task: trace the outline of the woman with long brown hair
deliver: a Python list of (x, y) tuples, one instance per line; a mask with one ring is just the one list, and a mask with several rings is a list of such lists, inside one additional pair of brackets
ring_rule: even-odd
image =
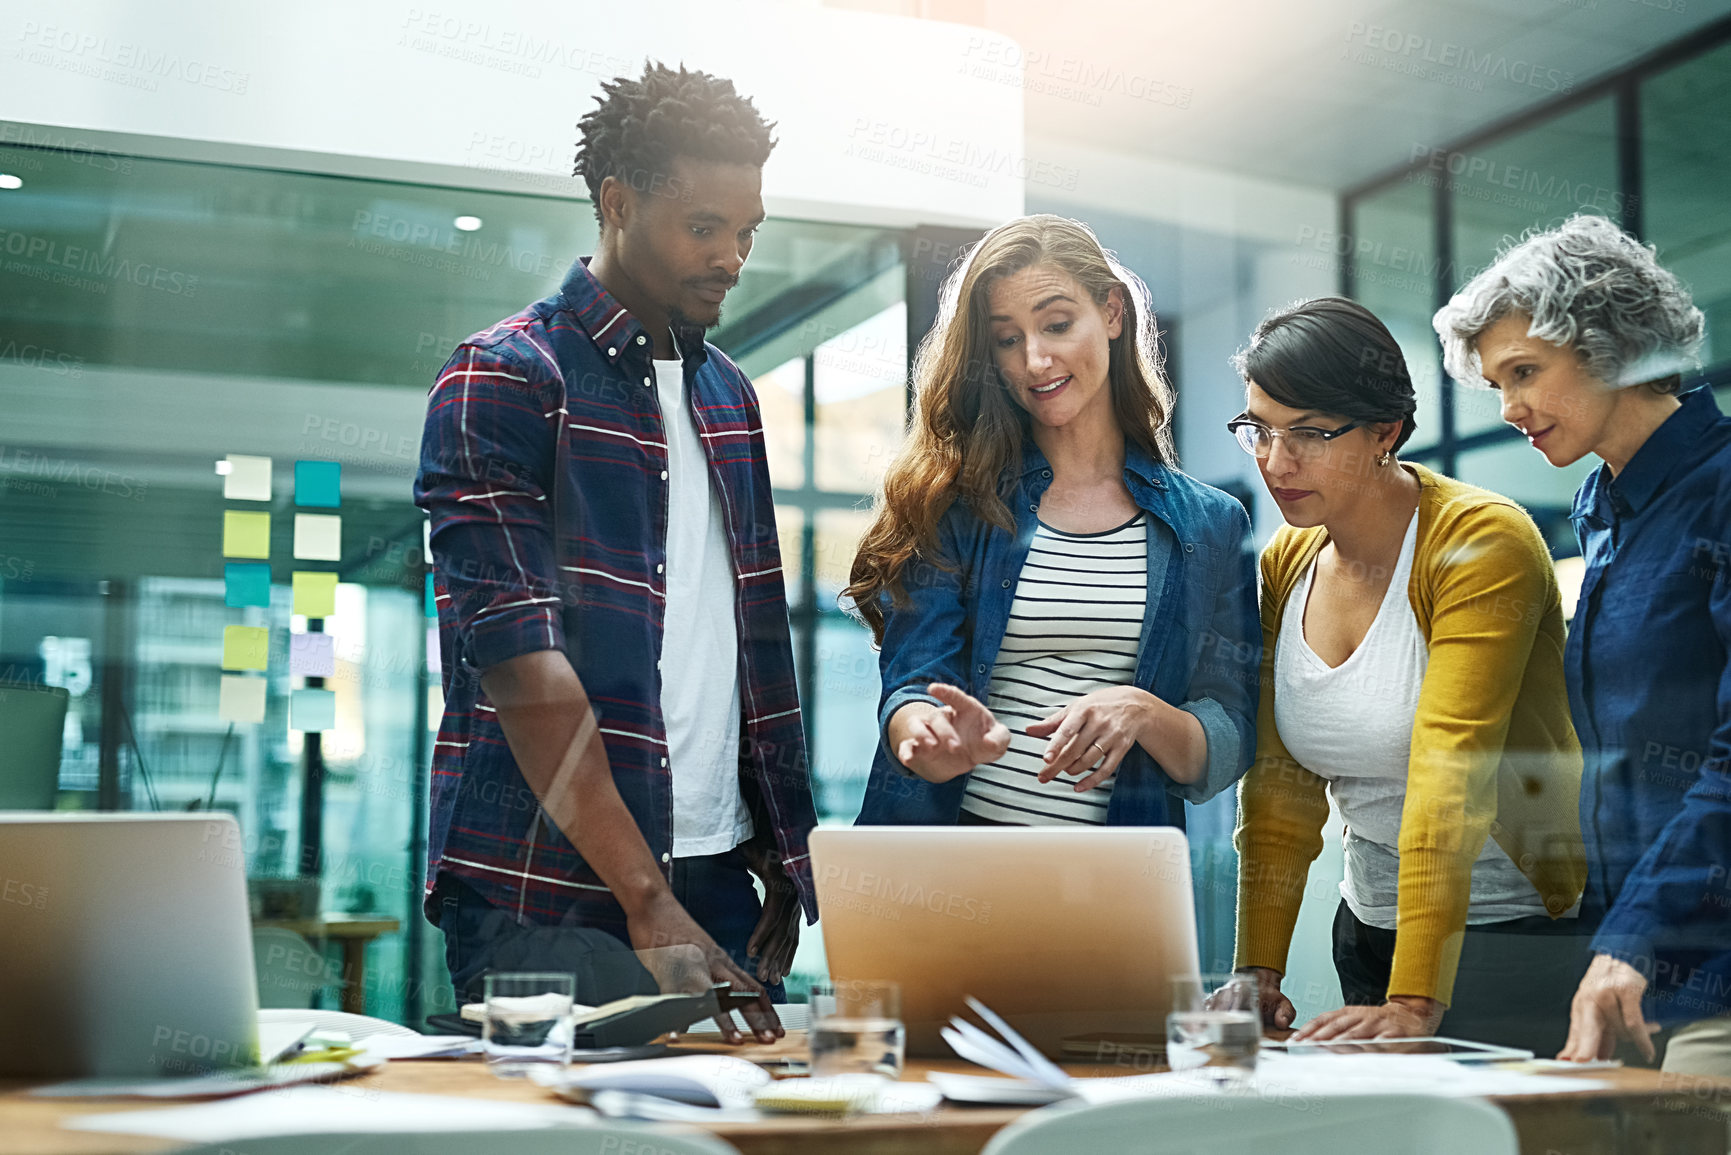
[(986, 234), (946, 283), (938, 318), (915, 363), (916, 408), (910, 437), (890, 469), (846, 592), (881, 648), (880, 740), (859, 822), (918, 823), (1182, 825), (1182, 810), (1167, 795), (1202, 802), (1237, 780), (1253, 756), (1260, 641), (1249, 520), (1236, 500), (1177, 471), (1170, 430), (1172, 395), (1163, 373), (1143, 282), (1116, 263), (1084, 224), (1048, 214), (1010, 221)]

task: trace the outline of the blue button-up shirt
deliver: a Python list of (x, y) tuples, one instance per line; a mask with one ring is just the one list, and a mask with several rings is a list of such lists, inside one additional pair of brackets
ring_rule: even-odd
[[(670, 877), (673, 815), (666, 729), (659, 701), (664, 641), (678, 662), (678, 639), (664, 639), (668, 456), (649, 334), (579, 263), (574, 264), (558, 292), (465, 341), (450, 358), (430, 393), (415, 500), (430, 516), (445, 701), (432, 764), (428, 881), (449, 870), (522, 922), (559, 923), (576, 907), (582, 922), (624, 935), (624, 910), (543, 809), (521, 775), (479, 679), (486, 668), (524, 653), (560, 649), (569, 659), (591, 701), (616, 785), (650, 849)], [(816, 916), (805, 837), (815, 824), (763, 433), (755, 394), (743, 373), (694, 328), (679, 332), (686, 385), (714, 491), (720, 499), (733, 564), (742, 708), (740, 785), (758, 831), (771, 833), (811, 917)]]
[[(1169, 793), (1199, 803), (1227, 788), (1246, 771), (1254, 755), (1261, 639), (1257, 599), (1257, 565), (1246, 511), (1233, 497), (1153, 460), (1134, 443), (1127, 443), (1124, 478), (1132, 499), (1149, 517), (1146, 601), (1133, 684), (1196, 716), (1207, 738), (1206, 775), (1196, 784), (1176, 784), (1138, 744), (1116, 771), (1106, 819), (1109, 825), (1183, 825), (1182, 805), (1168, 803)], [(1044, 455), (1029, 441), (1009, 504), (1018, 528), (1013, 536), (977, 517), (959, 500), (947, 511), (939, 526), (940, 563), (915, 556), (902, 575), (908, 604), (896, 605), (885, 593), (885, 632), (881, 655), (880, 739), (858, 821), (862, 824), (947, 824), (957, 822), (968, 775), (937, 785), (907, 774), (888, 746), (887, 727), (892, 714), (912, 700), (932, 701), (925, 688), (932, 682), (952, 683), (985, 702), (1019, 578), (1037, 526), (1037, 508), (1053, 476)]]
[(1704, 1018), (1731, 1010), (1731, 655), (1731, 421), (1720, 413), (1708, 388), (1685, 394), (1681, 407), (1646, 441), (1618, 477), (1601, 464), (1576, 494), (1572, 517), (1587, 567), (1565, 654), (1573, 721), (1585, 751), (1581, 823), (1590, 867), (1582, 917), (1602, 919), (1593, 948), (1627, 961), (1650, 977), (1648, 1013), (1662, 1024)]

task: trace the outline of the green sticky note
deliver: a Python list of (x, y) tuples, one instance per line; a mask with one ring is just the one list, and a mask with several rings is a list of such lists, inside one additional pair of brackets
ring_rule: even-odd
[(225, 564), (225, 604), (230, 607), (244, 607), (251, 606), (268, 607), (270, 603), (271, 570), (268, 564), (257, 562), (233, 562)]
[(436, 595), (433, 575), (429, 572), (425, 576), (424, 616), (430, 619), (437, 619)]
[(226, 510), (224, 514), (223, 556), (228, 557), (267, 559), (270, 554), (270, 529), (271, 515), (266, 512), (253, 512)]
[(324, 461), (296, 461), (295, 466), (295, 504), (304, 507), (340, 508), (340, 489), (341, 467), (340, 462)]
[(224, 630), (222, 668), (226, 670), (263, 670), (267, 669), (269, 642), (269, 629), (264, 627), (226, 626)]
[(292, 573), (293, 613), (310, 618), (329, 618), (335, 612), (335, 597), (338, 575), (334, 573), (303, 571), (296, 571)]

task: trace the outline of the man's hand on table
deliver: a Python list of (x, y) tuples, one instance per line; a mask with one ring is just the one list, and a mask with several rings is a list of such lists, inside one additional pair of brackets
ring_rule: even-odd
[[(786, 1035), (763, 987), (738, 967), (679, 903), (670, 890), (662, 890), (648, 901), (647, 905), (628, 915), (627, 925), (633, 948), (642, 956), (671, 947), (691, 946), (701, 953), (711, 983), (728, 983), (737, 991), (757, 992), (756, 1002), (740, 1010), (758, 1042), (771, 1043)], [(744, 1040), (729, 1014), (721, 1014), (715, 1020), (724, 1040), (732, 1045)]]

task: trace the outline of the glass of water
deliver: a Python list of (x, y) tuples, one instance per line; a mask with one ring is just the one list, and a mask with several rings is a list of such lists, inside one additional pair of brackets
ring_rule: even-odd
[(1203, 1076), (1225, 1084), (1248, 1081), (1254, 1070), (1262, 1033), (1259, 987), (1255, 975), (1243, 974), (1177, 976), (1172, 980), (1173, 1004), (1166, 1021), (1168, 1066), (1174, 1071), (1196, 1071)]
[(901, 991), (897, 982), (870, 980), (841, 980), (811, 985), (808, 1037), (811, 1075), (828, 1076), (871, 1073), (898, 1078), (903, 1066), (905, 1050), (905, 1029), (901, 1016)]
[(573, 1036), (574, 975), (570, 973), (500, 972), (484, 976), (483, 1054), (491, 1072), (502, 1077), (524, 1077), (531, 1066), (546, 1065), (562, 1067), (569, 1062)]

